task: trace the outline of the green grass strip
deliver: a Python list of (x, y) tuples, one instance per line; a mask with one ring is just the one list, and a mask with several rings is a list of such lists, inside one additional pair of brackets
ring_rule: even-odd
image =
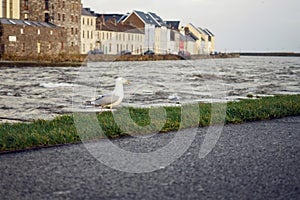
[[(111, 138), (115, 138), (135, 134), (143, 134), (159, 132), (168, 132), (191, 127), (204, 126), (221, 123), (240, 123), (250, 121), (265, 120), (290, 116), (295, 116), (300, 115), (300, 95), (279, 95), (272, 97), (264, 97), (257, 99), (250, 99), (225, 103), (216, 103), (212, 104), (208, 103), (201, 103), (193, 105), (188, 105), (180, 107), (142, 108), (118, 108), (116, 112), (104, 112), (100, 114), (90, 113), (78, 113), (71, 115), (64, 115), (51, 120), (36, 120), (30, 123), (6, 123), (0, 124), (0, 152), (38, 147), (79, 142), (83, 140), (91, 140), (103, 138), (104, 134)], [(225, 108), (224, 112), (220, 111)]]

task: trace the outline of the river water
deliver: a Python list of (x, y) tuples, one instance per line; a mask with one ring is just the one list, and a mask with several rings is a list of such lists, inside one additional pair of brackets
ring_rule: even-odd
[(300, 94), (300, 58), (294, 57), (242, 57), (230, 59), (215, 59), (184, 61), (117, 62), (108, 62), (90, 63), (86, 66), (78, 67), (24, 67), (0, 68), (0, 122), (39, 119), (50, 119), (60, 114), (73, 112), (76, 107), (84, 108), (84, 102), (93, 98), (100, 94), (112, 91), (117, 77), (124, 77), (132, 83), (124, 86), (125, 97), (121, 105), (141, 106), (171, 105), (199, 101), (224, 101), (244, 98), (249, 94), (257, 95), (292, 94)]

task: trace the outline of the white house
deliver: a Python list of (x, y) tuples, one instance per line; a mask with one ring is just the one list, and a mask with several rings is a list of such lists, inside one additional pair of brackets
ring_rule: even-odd
[(145, 36), (144, 44), (145, 50), (152, 50), (156, 52), (157, 53), (166, 53), (171, 50), (169, 50), (169, 45), (168, 44), (170, 40), (170, 29), (168, 29), (167, 25), (159, 16), (154, 13), (148, 12), (150, 13), (145, 13), (141, 11), (134, 11), (128, 15), (123, 21), (124, 24), (128, 24), (144, 30)]

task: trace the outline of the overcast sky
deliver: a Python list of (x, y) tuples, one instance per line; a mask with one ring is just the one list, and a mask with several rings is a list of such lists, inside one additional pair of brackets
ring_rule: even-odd
[(154, 12), (160, 16), (165, 20), (180, 20), (184, 25), (190, 22), (197, 26), (211, 30), (216, 36), (216, 49), (220, 51), (288, 51), (300, 52), (300, 0), (82, 0), (83, 6), (88, 7), (99, 13), (126, 13), (135, 10), (140, 10), (146, 12), (150, 11)]

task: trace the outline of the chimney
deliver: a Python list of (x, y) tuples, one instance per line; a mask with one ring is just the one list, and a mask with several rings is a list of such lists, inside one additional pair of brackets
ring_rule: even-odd
[(101, 20), (101, 24), (105, 25), (103, 24), (105, 24), (105, 19), (103, 14), (102, 13)]
[(189, 35), (190, 32), (188, 27), (185, 27), (184, 29), (185, 35)]

